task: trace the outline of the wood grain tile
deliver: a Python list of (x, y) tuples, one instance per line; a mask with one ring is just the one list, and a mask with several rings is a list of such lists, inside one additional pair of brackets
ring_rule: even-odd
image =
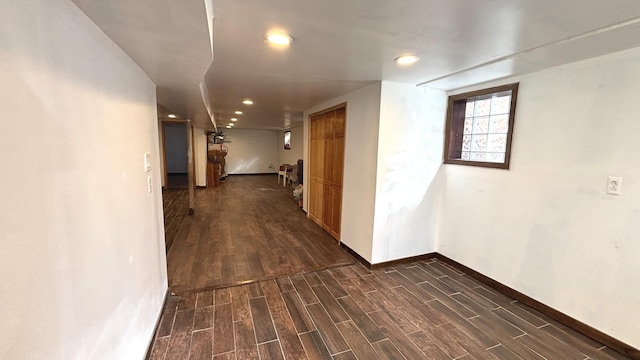
[[(287, 276), (234, 287), (200, 291), (169, 297), (165, 306), (150, 357), (155, 360), (199, 358), (214, 359), (361, 359), (414, 359), (457, 360), (508, 359), (629, 360), (624, 357), (579, 334), (500, 293), (477, 283), (437, 260), (396, 265), (372, 271), (353, 265)], [(227, 229), (217, 225), (221, 231), (241, 237), (260, 229), (267, 229), (272, 237), (256, 246), (263, 250), (287, 248), (285, 241), (299, 242), (286, 236), (278, 239), (272, 232), (281, 231), (287, 222), (262, 224), (248, 220), (241, 220), (243, 229)], [(230, 236), (228, 244), (220, 244), (221, 252), (242, 245)], [(194, 248), (198, 239), (191, 239)]]
[(451, 360), (452, 358), (448, 355), (428, 336), (422, 331), (417, 331), (417, 332), (407, 335), (419, 349), (421, 351), (425, 354), (427, 358), (434, 360)]
[(284, 359), (281, 347), (279, 341), (271, 341), (273, 342), (263, 343), (258, 346), (261, 359), (271, 359), (275, 360)]
[(404, 357), (388, 338), (383, 340), (372, 344), (372, 345), (376, 352), (377, 352), (378, 358), (385, 360), (389, 360), (404, 359)]
[(214, 320), (214, 306), (208, 306), (206, 307), (196, 308), (194, 313), (194, 317), (193, 330), (195, 331), (214, 327), (213, 326)]
[(275, 340), (277, 337), (266, 301), (264, 297), (260, 298), (250, 299), (250, 303), (251, 313), (255, 329), (256, 339), (258, 344)]
[(166, 360), (188, 358), (194, 312), (196, 310), (180, 310), (182, 311), (177, 311), (173, 328), (171, 332), (171, 337), (165, 357)]
[(168, 336), (164, 337), (155, 339), (151, 353), (149, 359), (152, 360), (161, 360), (165, 359), (165, 355), (171, 338)]
[(307, 308), (323, 340), (332, 355), (348, 350), (349, 347), (333, 322), (320, 303), (315, 303), (317, 304), (308, 305)]
[(319, 333), (315, 330), (299, 335), (302, 342), (305, 352), (310, 360), (331, 360), (332, 358), (330, 354)]
[(251, 176), (230, 176), (220, 187), (195, 190), (195, 215), (185, 216), (188, 205), (186, 190), (162, 192), (165, 211), (165, 230), (168, 252), (167, 257), (169, 284), (172, 291), (180, 294), (199, 290), (220, 288), (243, 283), (333, 267), (340, 265), (354, 264), (354, 259), (338, 245), (336, 241), (308, 218), (299, 209), (296, 202), (291, 199), (290, 188), (279, 186), (274, 175), (255, 175)]
[(380, 309), (370, 298), (365, 295), (362, 291), (355, 283), (353, 279), (344, 279), (340, 281), (341, 286), (346, 290), (349, 296), (355, 300), (358, 304), (366, 313), (376, 311)]
[(236, 349), (234, 344), (235, 340), (233, 331), (232, 308), (230, 303), (220, 305), (216, 305), (214, 312), (214, 330), (213, 353), (215, 355), (222, 354)]
[(207, 329), (205, 330), (192, 332), (191, 337), (191, 344), (189, 354), (189, 360), (210, 360), (212, 357), (213, 333), (213, 329)]
[(336, 325), (349, 346), (356, 357), (362, 359), (374, 359), (378, 357), (375, 351), (352, 320), (348, 320), (340, 323)]
[(265, 296), (271, 310), (273, 320), (282, 348), (284, 354), (286, 358), (301, 359), (305, 359), (306, 357), (302, 344), (297, 334), (295, 326), (277, 285), (274, 281), (264, 281), (262, 285)]
[(381, 330), (394, 344), (406, 359), (423, 359), (425, 356), (416, 346), (396, 325), (393, 320), (381, 311), (380, 311), (369, 314), (373, 321), (378, 325)]
[(309, 316), (305, 307), (297, 294), (294, 290), (293, 292), (286, 292), (282, 294), (287, 307), (287, 309), (292, 319), (298, 333), (305, 333), (312, 330), (315, 330), (315, 326), (313, 322)]
[(302, 300), (305, 305), (308, 305), (319, 302), (317, 297), (307, 282), (305, 278), (301, 275), (297, 275), (290, 277), (291, 281)]
[(349, 350), (350, 351), (346, 351), (339, 354), (334, 355), (333, 358), (335, 360), (357, 360), (357, 358), (353, 353), (353, 352)]
[(358, 305), (355, 300), (348, 296), (337, 299), (339, 303), (358, 328), (363, 332), (368, 341), (372, 343), (385, 339), (386, 337), (372, 320)]
[(318, 276), (322, 282), (327, 288), (333, 297), (338, 298), (342, 297), (347, 295), (346, 291), (342, 288), (338, 282), (331, 274), (328, 270), (316, 272)]
[(349, 317), (336, 300), (331, 294), (325, 285), (321, 285), (312, 287), (312, 289), (322, 304), (333, 321), (337, 323), (344, 321), (349, 320)]

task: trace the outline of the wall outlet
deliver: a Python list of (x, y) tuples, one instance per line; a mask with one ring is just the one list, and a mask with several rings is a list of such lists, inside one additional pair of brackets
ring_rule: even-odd
[(608, 177), (607, 184), (607, 194), (617, 195), (621, 195), (622, 181), (622, 177)]
[(147, 181), (148, 193), (152, 193), (152, 180), (151, 176), (148, 176)]

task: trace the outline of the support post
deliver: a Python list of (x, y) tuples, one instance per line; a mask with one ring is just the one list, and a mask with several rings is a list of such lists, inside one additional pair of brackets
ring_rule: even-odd
[(194, 187), (194, 175), (193, 166), (194, 162), (193, 145), (193, 139), (192, 126), (190, 120), (187, 120), (185, 128), (186, 128), (187, 140), (188, 172), (188, 198), (189, 206), (188, 215), (194, 215), (195, 211), (195, 203), (194, 196), (195, 198)]

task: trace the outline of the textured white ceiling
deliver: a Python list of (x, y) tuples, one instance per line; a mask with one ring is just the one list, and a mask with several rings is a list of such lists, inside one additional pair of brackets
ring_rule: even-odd
[[(224, 126), (237, 110), (243, 110), (237, 128), (282, 129), (302, 120), (302, 111), (330, 99), (362, 87), (373, 81), (388, 80), (449, 90), (508, 76), (531, 72), (640, 45), (640, 1), (634, 0), (393, 0), (214, 0), (213, 46), (215, 58), (211, 64), (209, 35), (204, 0), (74, 0), (93, 20), (141, 66), (158, 85), (158, 101), (170, 110), (191, 118), (206, 116), (198, 84), (205, 79), (216, 122)], [(271, 29), (286, 30), (295, 40), (287, 51), (276, 50), (264, 43), (264, 34)], [(413, 53), (421, 56), (421, 61), (409, 67), (399, 67), (392, 60), (403, 53)], [(250, 107), (240, 104), (245, 96), (254, 99), (256, 104)]]

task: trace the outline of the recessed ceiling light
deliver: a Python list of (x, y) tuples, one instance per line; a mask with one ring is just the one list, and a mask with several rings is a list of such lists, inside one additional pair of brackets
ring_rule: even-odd
[(419, 59), (419, 57), (415, 55), (403, 55), (394, 59), (395, 62), (400, 65), (408, 65), (417, 62)]
[(231, 129), (233, 127), (231, 126), (226, 126), (227, 129)]
[(234, 113), (238, 115), (242, 115), (244, 113), (241, 111), (235, 111)]
[(243, 99), (243, 104), (247, 105), (251, 105), (255, 103), (250, 99), (245, 99), (244, 101)]
[(168, 114), (168, 116), (167, 114), (168, 118), (176, 118), (178, 117), (174, 114)]
[(239, 120), (236, 118), (233, 118), (229, 119), (233, 122), (235, 122)]
[(274, 45), (282, 46), (286, 46), (290, 45), (293, 41), (293, 39), (288, 34), (281, 32), (270, 32), (265, 35), (266, 40), (270, 43)]
[(235, 126), (235, 124), (233, 123), (229, 123), (228, 126)]

